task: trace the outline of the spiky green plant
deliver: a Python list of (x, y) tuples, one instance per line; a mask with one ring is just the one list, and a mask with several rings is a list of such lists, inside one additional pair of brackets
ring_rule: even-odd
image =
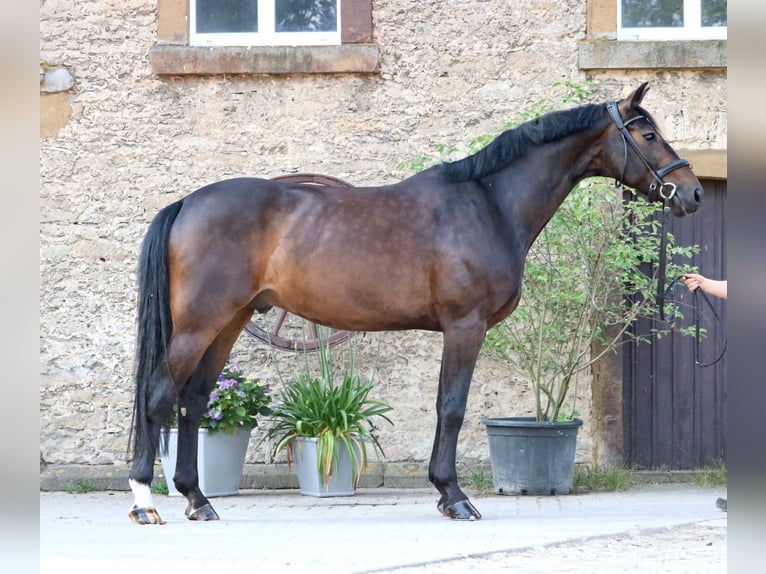
[(280, 395), (279, 405), (274, 409), (271, 417), (272, 423), (264, 438), (274, 440), (273, 457), (285, 449), (289, 464), (294, 460), (294, 439), (298, 437), (317, 437), (317, 469), (326, 487), (339, 461), (340, 448), (345, 447), (351, 456), (353, 477), (355, 489), (367, 463), (367, 444), (371, 444), (377, 454), (385, 455), (376, 435), (374, 421), (379, 417), (393, 425), (386, 414), (394, 408), (382, 401), (369, 398), (373, 382), (362, 379), (354, 370), (354, 357), (353, 346), (348, 367), (340, 373), (340, 384), (336, 382), (328, 342), (319, 348), (319, 376), (312, 374), (307, 362), (306, 371), (284, 382)]

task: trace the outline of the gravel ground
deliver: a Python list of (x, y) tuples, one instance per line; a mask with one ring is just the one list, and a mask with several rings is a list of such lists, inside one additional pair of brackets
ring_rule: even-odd
[(540, 547), (512, 552), (503, 552), (454, 560), (414, 567), (380, 571), (379, 574), (492, 574), (510, 572), (525, 574), (564, 574), (568, 573), (587, 574), (645, 573), (658, 574), (719, 574), (727, 572), (727, 526), (690, 525), (640, 534), (598, 538), (546, 547)]

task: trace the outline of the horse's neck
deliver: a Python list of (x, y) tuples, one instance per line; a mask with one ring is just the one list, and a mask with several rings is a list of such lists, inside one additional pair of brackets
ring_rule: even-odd
[(526, 236), (528, 248), (579, 181), (586, 177), (599, 174), (588, 172), (598, 151), (593, 145), (597, 135), (578, 134), (569, 138), (544, 145), (498, 172), (489, 185), (496, 193), (498, 202), (509, 220), (507, 223), (514, 226)]

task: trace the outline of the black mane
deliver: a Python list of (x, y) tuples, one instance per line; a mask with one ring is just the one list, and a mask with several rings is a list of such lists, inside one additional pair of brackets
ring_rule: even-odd
[(576, 108), (548, 113), (504, 132), (483, 149), (461, 160), (442, 163), (438, 167), (450, 182), (460, 182), (483, 178), (507, 166), (510, 162), (526, 153), (531, 147), (558, 140), (593, 126), (604, 117), (605, 105), (587, 104)]

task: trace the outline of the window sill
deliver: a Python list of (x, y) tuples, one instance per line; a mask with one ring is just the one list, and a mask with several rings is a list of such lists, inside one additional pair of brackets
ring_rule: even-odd
[(727, 69), (727, 40), (693, 41), (624, 41), (595, 39), (580, 41), (579, 46), (578, 62), (580, 70), (603, 69)]
[(376, 45), (355, 43), (330, 46), (248, 47), (196, 47), (184, 45), (156, 44), (150, 50), (149, 55), (152, 71), (158, 75), (273, 74), (360, 73), (379, 73), (379, 49)]

